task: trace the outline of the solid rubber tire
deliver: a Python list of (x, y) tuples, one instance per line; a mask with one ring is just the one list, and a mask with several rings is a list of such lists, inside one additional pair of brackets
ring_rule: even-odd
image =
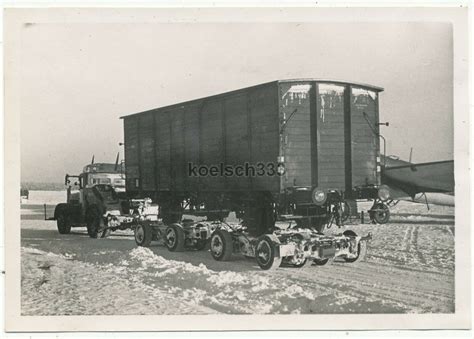
[[(185, 247), (185, 236), (183, 228), (178, 224), (173, 224), (169, 226), (168, 226), (165, 232), (165, 242), (166, 246), (170, 251), (175, 252), (180, 252), (184, 251)], [(169, 244), (167, 237), (169, 231), (173, 231), (175, 233), (176, 239), (175, 237), (175, 242), (173, 244)]]
[[(220, 261), (227, 261), (231, 258), (233, 251), (233, 240), (231, 234), (225, 230), (217, 229), (212, 233), (210, 240), (210, 244), (211, 254), (215, 260)], [(216, 240), (216, 236), (222, 244), (223, 248), (221, 253), (216, 254), (213, 250), (213, 244)]]
[[(149, 247), (153, 238), (153, 233), (151, 227), (148, 225), (138, 224), (140, 225), (137, 225), (134, 231), (134, 235), (135, 241), (138, 246), (147, 247)], [(140, 231), (144, 232), (143, 233), (143, 238), (138, 237)]]
[[(281, 265), (282, 258), (276, 256), (276, 250), (274, 241), (267, 235), (262, 235), (258, 241), (256, 246), (255, 251), (257, 263), (261, 269), (266, 270), (273, 270), (277, 268)], [(259, 247), (266, 246), (269, 251), (269, 257), (268, 261), (262, 261), (259, 255)]]
[[(344, 258), (345, 261), (351, 263), (359, 262), (364, 260), (367, 252), (367, 242), (365, 241), (359, 241), (358, 246), (357, 253), (358, 251), (357, 257), (353, 258), (349, 258), (345, 257)], [(356, 233), (350, 230), (346, 230), (348, 231), (343, 232), (343, 235), (348, 236), (357, 236)]]

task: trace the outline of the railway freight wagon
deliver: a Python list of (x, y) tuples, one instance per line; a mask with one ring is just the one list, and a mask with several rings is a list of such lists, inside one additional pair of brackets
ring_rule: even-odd
[(231, 211), (235, 211), (251, 234), (258, 235), (271, 232), (277, 219), (293, 220), (300, 226), (315, 228), (320, 232), (329, 222), (341, 223), (355, 204), (347, 203), (359, 199), (378, 199), (387, 193), (380, 186), (379, 117), (378, 94), (384, 89), (374, 86), (338, 81), (304, 79), (300, 80), (281, 80), (134, 114), (123, 117), (127, 192), (134, 197), (150, 197), (160, 205), (160, 215), (165, 223), (179, 222), (184, 212), (207, 216), (211, 220), (223, 219)]

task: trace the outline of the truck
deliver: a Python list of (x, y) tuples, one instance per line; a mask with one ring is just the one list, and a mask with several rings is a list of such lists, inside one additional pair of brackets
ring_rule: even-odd
[[(385, 203), (389, 198), (389, 191), (380, 181), (379, 93), (384, 89), (371, 85), (341, 81), (314, 79), (277, 80), (275, 81), (203, 98), (123, 116), (124, 130), (126, 189), (128, 196), (136, 198), (149, 197), (160, 206), (159, 216), (164, 224), (171, 225), (180, 232), (180, 241), (187, 240), (181, 220), (184, 214), (206, 216), (208, 221), (220, 224), (213, 230), (210, 240), (211, 253), (216, 260), (226, 260), (235, 252), (255, 257), (262, 268), (273, 268), (283, 261), (298, 265), (308, 261), (322, 263), (331, 257), (340, 256), (349, 260), (358, 259), (370, 235), (362, 237), (349, 230), (336, 236), (326, 236), (323, 231), (333, 224), (342, 225), (350, 217), (359, 216), (356, 200), (372, 200), (374, 208), (370, 211), (369, 216), (379, 216)], [(231, 211), (240, 220), (236, 226), (225, 221)], [(154, 227), (144, 227), (141, 231), (151, 234)]]
[(53, 220), (56, 220), (59, 234), (69, 234), (72, 227), (87, 227), (88, 235), (93, 238), (106, 238), (112, 230), (128, 228), (131, 225), (124, 219), (120, 226), (112, 222), (118, 215), (129, 214), (131, 209), (139, 209), (140, 203), (149, 205), (145, 200), (136, 202), (135, 205), (130, 205), (126, 196), (125, 189), (125, 174), (123, 168), (123, 164), (115, 163), (94, 163), (93, 159), (90, 164), (86, 165), (83, 170), (79, 175), (72, 175), (66, 174), (64, 183), (67, 188), (67, 195), (66, 202), (56, 205)]

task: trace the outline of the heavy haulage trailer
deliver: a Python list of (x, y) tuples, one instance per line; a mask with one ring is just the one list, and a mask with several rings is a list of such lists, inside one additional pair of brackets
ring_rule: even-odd
[[(149, 245), (150, 241), (163, 236), (169, 249), (178, 250), (193, 246), (204, 247), (203, 243), (210, 238), (210, 251), (216, 260), (227, 260), (235, 252), (256, 257), (258, 264), (265, 269), (276, 267), (283, 261), (297, 266), (314, 262), (321, 265), (338, 255), (351, 262), (362, 258), (370, 235), (361, 237), (349, 230), (337, 235), (323, 235), (324, 229), (334, 223), (341, 225), (348, 219), (359, 215), (355, 201), (359, 199), (373, 200), (374, 204), (369, 213), (372, 220), (385, 223), (388, 217), (384, 202), (389, 199), (389, 190), (380, 183), (380, 148), (378, 95), (383, 89), (375, 86), (330, 80), (302, 79), (276, 81), (217, 95), (168, 106), (122, 117), (124, 121), (126, 184), (127, 195), (136, 198), (149, 197), (160, 206), (160, 223), (142, 223), (134, 230), (138, 245)], [(203, 223), (182, 220), (183, 214), (206, 216), (208, 221)], [(225, 222), (229, 212), (234, 212), (241, 222), (236, 224)]]

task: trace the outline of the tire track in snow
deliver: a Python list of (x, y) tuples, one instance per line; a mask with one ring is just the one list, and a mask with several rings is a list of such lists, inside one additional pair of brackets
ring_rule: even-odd
[(412, 234), (413, 226), (408, 226), (404, 232), (404, 236), (403, 239), (401, 243), (401, 247), (402, 247), (404, 252), (409, 252), (410, 250), (411, 238)]
[(412, 249), (415, 251), (416, 255), (421, 263), (424, 265), (426, 264), (426, 261), (419, 247), (418, 241), (419, 231), (419, 227), (418, 225), (414, 227), (414, 229), (412, 241)]
[[(302, 277), (307, 278), (305, 283), (309, 286), (316, 284), (340, 291), (344, 291), (359, 299), (388, 301), (402, 306), (412, 311), (433, 312), (452, 312), (454, 309), (453, 280), (434, 274), (423, 274), (397, 269), (376, 267), (365, 263), (351, 264), (336, 264), (326, 267), (311, 267), (294, 273), (294, 278), (301, 282)], [(403, 276), (403, 279), (397, 280), (392, 279), (394, 275)], [(427, 280), (431, 283), (426, 284)]]

